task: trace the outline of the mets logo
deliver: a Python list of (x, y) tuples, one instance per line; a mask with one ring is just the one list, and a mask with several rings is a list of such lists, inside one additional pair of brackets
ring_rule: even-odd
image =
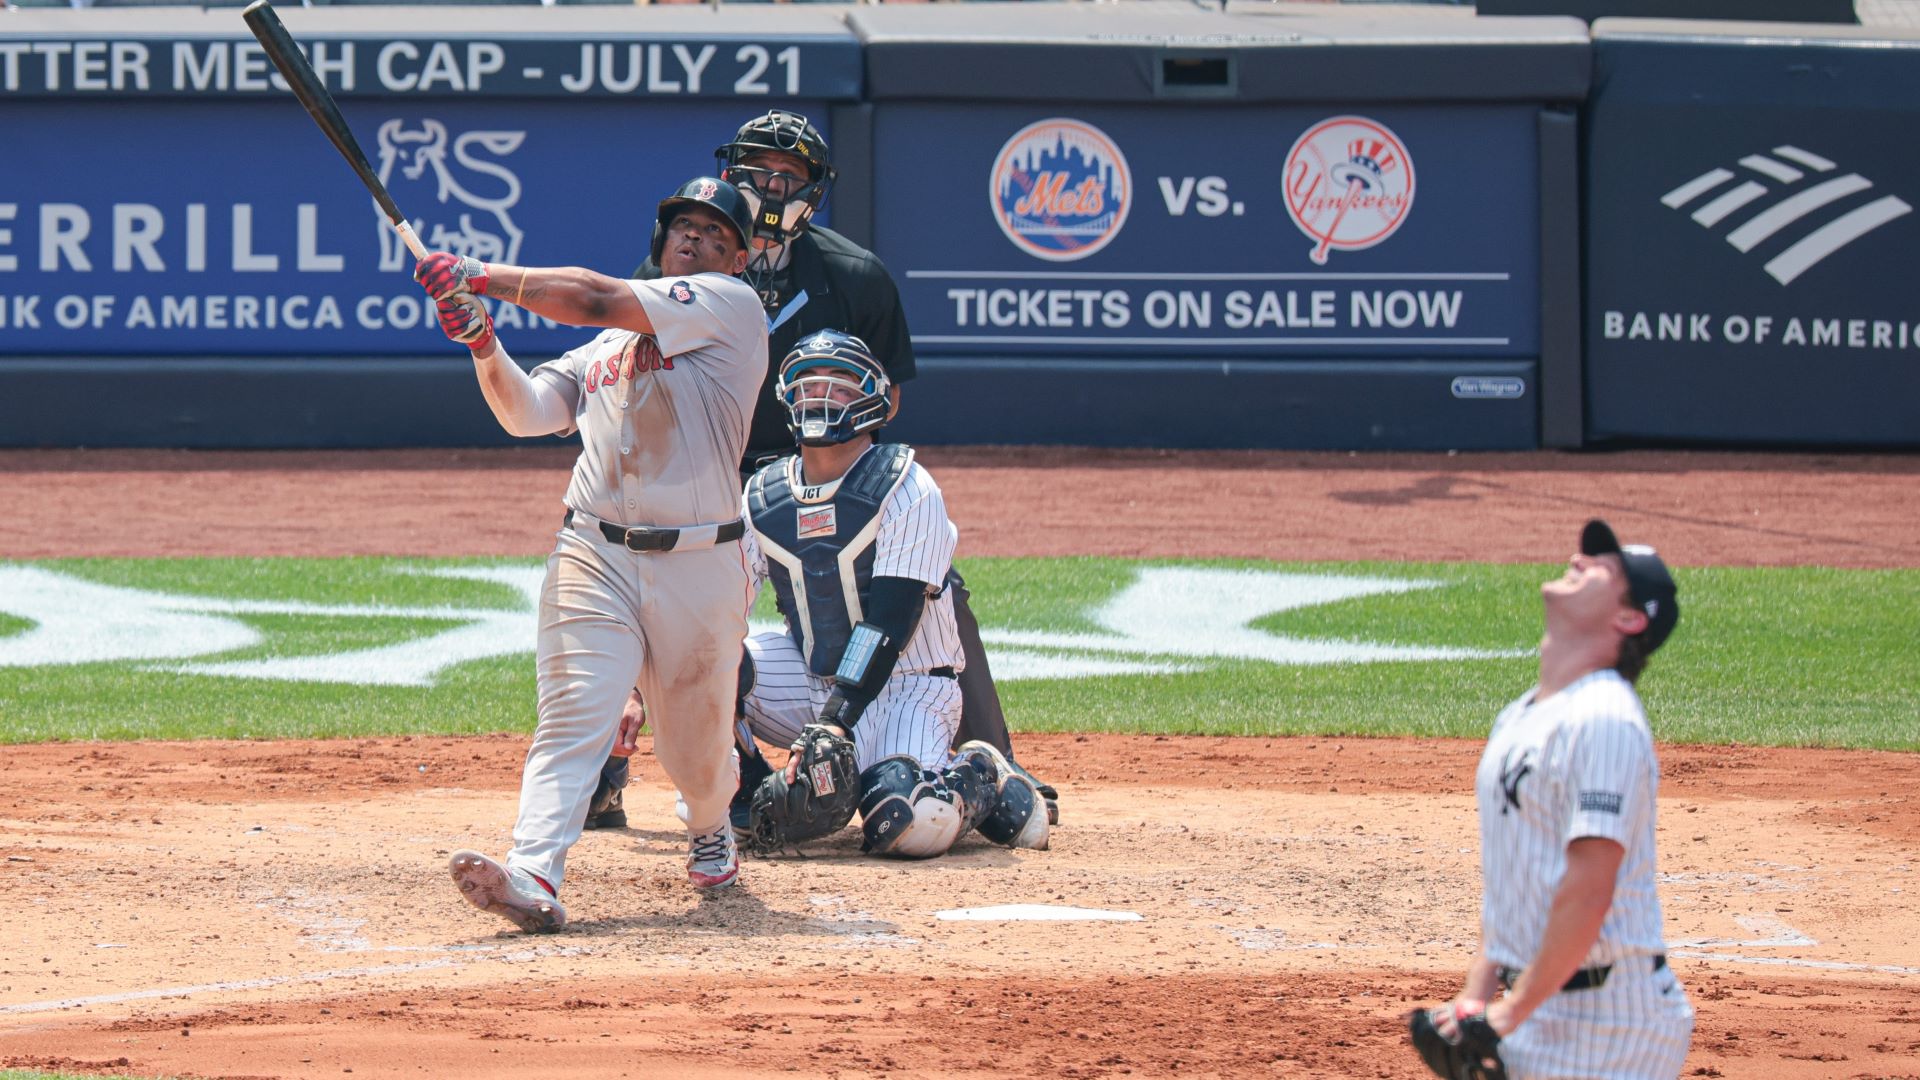
[(1405, 220), (1416, 192), (1413, 165), (1403, 142), (1386, 126), (1365, 117), (1340, 116), (1324, 120), (1299, 137), (1286, 157), (1283, 170), (1287, 211), (1297, 226), (1317, 242), (1309, 255), (1314, 264), (1327, 264), (1330, 249), (1361, 250), (1378, 244), (1395, 232)]
[(1659, 201), (1668, 208), (1685, 212), (1700, 227), (1713, 231), (1727, 224), (1724, 240), (1739, 253), (1765, 258), (1764, 271), (1783, 286), (1857, 239), (1912, 211), (1912, 206), (1895, 195), (1873, 196), (1861, 194), (1874, 187), (1872, 181), (1816, 153), (1791, 145), (1778, 145), (1769, 152), (1748, 154), (1737, 161), (1743, 172), (1716, 166), (1665, 193)]
[(685, 305), (691, 305), (695, 299), (695, 293), (686, 281), (675, 281), (668, 289), (668, 294), (670, 298)]
[(1132, 188), (1129, 167), (1117, 144), (1101, 130), (1082, 121), (1054, 117), (1028, 125), (1009, 139), (999, 152), (990, 174), (990, 208), (1004, 233), (1020, 249), (1037, 258), (1056, 262), (1081, 259), (1100, 251), (1118, 235), (1130, 209)]

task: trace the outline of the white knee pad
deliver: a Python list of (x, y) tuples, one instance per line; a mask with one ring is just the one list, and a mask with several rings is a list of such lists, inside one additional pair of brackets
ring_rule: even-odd
[(964, 818), (952, 792), (943, 785), (937, 773), (921, 769), (913, 758), (895, 755), (876, 764), (861, 774), (861, 813), (864, 838), (863, 849), (875, 854), (911, 858), (928, 858), (944, 854), (960, 836)]

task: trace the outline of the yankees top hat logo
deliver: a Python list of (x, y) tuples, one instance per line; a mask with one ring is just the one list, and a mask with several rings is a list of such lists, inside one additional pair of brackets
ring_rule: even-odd
[(1404, 144), (1394, 132), (1378, 122), (1358, 115), (1325, 119), (1300, 136), (1287, 155), (1284, 166), (1285, 200), (1289, 215), (1302, 231), (1317, 242), (1309, 253), (1314, 264), (1326, 264), (1331, 250), (1359, 250), (1379, 244), (1399, 228), (1411, 208), (1415, 190), (1414, 166)]

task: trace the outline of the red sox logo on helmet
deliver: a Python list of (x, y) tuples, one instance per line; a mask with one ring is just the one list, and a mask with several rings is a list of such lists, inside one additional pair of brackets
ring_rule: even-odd
[(1404, 221), (1413, 201), (1415, 186), (1413, 163), (1402, 140), (1379, 122), (1360, 116), (1340, 116), (1322, 121), (1301, 135), (1287, 155), (1283, 170), (1287, 210), (1297, 227), (1317, 242), (1309, 256), (1315, 264), (1327, 264), (1330, 249), (1358, 250), (1374, 246), (1389, 237)]
[(716, 182), (710, 179), (704, 179), (693, 194), (694, 198), (704, 201), (711, 201), (719, 190)]

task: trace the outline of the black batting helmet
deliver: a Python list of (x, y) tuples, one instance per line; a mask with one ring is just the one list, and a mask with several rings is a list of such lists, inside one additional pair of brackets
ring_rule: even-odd
[(671, 195), (659, 203), (651, 246), (651, 255), (657, 266), (663, 252), (668, 224), (674, 215), (689, 205), (704, 205), (717, 212), (732, 225), (742, 249), (746, 248), (753, 228), (753, 212), (746, 198), (734, 185), (715, 177), (697, 177), (684, 183)]

